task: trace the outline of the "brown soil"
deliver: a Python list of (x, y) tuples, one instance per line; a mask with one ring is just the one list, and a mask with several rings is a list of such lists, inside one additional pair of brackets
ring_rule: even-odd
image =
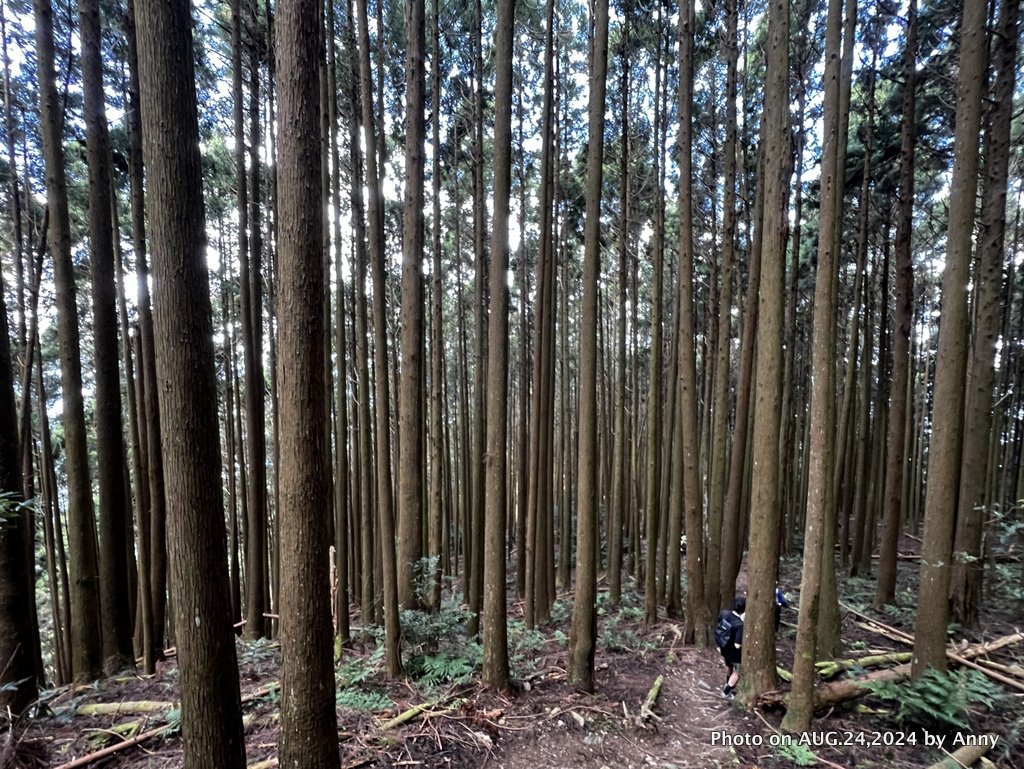
[[(599, 621), (609, 634), (597, 648), (597, 693), (583, 694), (567, 685), (565, 640), (550, 627), (544, 629), (546, 640), (518, 658), (516, 691), (505, 696), (488, 692), (474, 682), (426, 691), (409, 682), (387, 682), (379, 671), (358, 685), (363, 690), (388, 695), (395, 705), (373, 714), (338, 706), (338, 724), (342, 766), (485, 767), (508, 769), (636, 768), (799, 767), (772, 744), (781, 713), (758, 713), (721, 698), (725, 669), (716, 649), (697, 649), (681, 644), (682, 625), (669, 620), (646, 629), (636, 619), (636, 612), (609, 617), (605, 608)], [(47, 693), (40, 715), (23, 731), (11, 769), (56, 767), (124, 739), (109, 731), (117, 725), (136, 720), (141, 733), (167, 722), (165, 714), (84, 716), (75, 711), (88, 702), (176, 701), (178, 672), (172, 656), (150, 678), (126, 676), (75, 689)], [(853, 735), (854, 745), (812, 748), (821, 765), (845, 767), (927, 767), (944, 754), (922, 744), (925, 733), (896, 723), (890, 703), (868, 696), (860, 702), (875, 712), (863, 713), (851, 706), (820, 715), (814, 725), (820, 734)], [(974, 708), (969, 734), (996, 734), (1001, 739), (989, 757), (999, 769), (1024, 768), (1022, 695), (1009, 695), (997, 709)], [(124, 750), (89, 765), (111, 769), (178, 769), (182, 762), (180, 734), (173, 733)], [(245, 705), (248, 761), (252, 764), (275, 756), (278, 730), (276, 693), (265, 693)], [(242, 698), (277, 679), (280, 654), (275, 644), (238, 644)], [(849, 615), (843, 620), (843, 642), (856, 649), (906, 649), (857, 626)], [(383, 721), (425, 700), (442, 703), (394, 730), (381, 731)], [(778, 644), (780, 666), (791, 667), (795, 612), (788, 612)], [(665, 680), (654, 710), (657, 718), (639, 722), (640, 707), (659, 673)], [(912, 633), (912, 600), (910, 606), (878, 617)], [(785, 561), (781, 580), (791, 596), (799, 582), (799, 563)], [(988, 617), (984, 634), (989, 640), (1011, 628), (1005, 612), (999, 621)], [(917, 745), (871, 745), (862, 743), (893, 741), (885, 735), (914, 733)], [(912, 591), (917, 569), (903, 567), (901, 590)], [(846, 582), (846, 599), (864, 592), (866, 583)], [(998, 658), (1009, 664), (1020, 659), (1024, 649), (1009, 649)], [(358, 646), (346, 652), (346, 660), (370, 652)], [(0, 744), (0, 767), (4, 768), (5, 745)]]

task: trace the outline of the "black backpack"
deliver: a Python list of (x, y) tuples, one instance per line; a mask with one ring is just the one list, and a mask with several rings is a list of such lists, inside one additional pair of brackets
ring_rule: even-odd
[(734, 623), (732, 617), (733, 613), (730, 611), (723, 611), (720, 615), (715, 630), (715, 639), (717, 647), (721, 650), (732, 641), (734, 628)]

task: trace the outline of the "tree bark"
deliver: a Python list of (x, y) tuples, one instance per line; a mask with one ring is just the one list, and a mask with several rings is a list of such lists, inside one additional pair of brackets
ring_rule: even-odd
[(987, 57), (985, 3), (966, 3), (962, 12), (953, 171), (951, 178), (947, 245), (941, 297), (942, 303), (935, 368), (933, 417), (927, 472), (928, 484), (924, 516), (925, 523), (912, 674), (918, 679), (929, 666), (946, 671), (945, 640), (949, 614), (948, 600), (955, 517), (962, 457), (965, 374), (967, 360), (968, 322), (966, 289), (969, 277), (977, 184), (981, 106)]
[(485, 539), (483, 569), (484, 579), (482, 609), (483, 681), (496, 690), (508, 690), (509, 684), (506, 590), (506, 492), (508, 455), (507, 436), (508, 364), (508, 304), (509, 224), (511, 177), (511, 121), (513, 38), (515, 0), (498, 0), (495, 30), (496, 64), (494, 154), (494, 193), (491, 248), (490, 297), (487, 380), (487, 449), (485, 457)]
[(978, 625), (983, 575), (982, 540), (984, 531), (986, 474), (989, 442), (993, 421), (992, 405), (996, 346), (1000, 328), (1002, 274), (1005, 251), (1006, 207), (1011, 124), (1017, 48), (1019, 0), (1002, 0), (998, 33), (994, 34), (994, 56), (997, 69), (993, 107), (986, 133), (986, 169), (978, 243), (978, 271), (975, 297), (976, 319), (967, 387), (961, 475), (950, 592), (952, 621), (969, 626)]
[(319, 0), (301, 0), (280, 5), (276, 26), (277, 90), (280, 108), (279, 165), (278, 339), (279, 433), (281, 455), (287, 459), (279, 470), (280, 505), (278, 526), (281, 554), (280, 628), (282, 648), (280, 765), (328, 769), (340, 766), (337, 745), (327, 541), (331, 506), (330, 456), (323, 426), (328, 420), (324, 349), (328, 344), (329, 322), (322, 299), (327, 285), (322, 248), (324, 203), (319, 176), (322, 164), (320, 133), (319, 46), (310, 44), (318, 35), (321, 13)]
[(748, 702), (764, 691), (775, 687), (774, 589), (778, 563), (778, 538), (779, 520), (777, 468), (781, 390), (781, 340), (783, 305), (783, 278), (786, 247), (786, 192), (790, 151), (790, 118), (788, 108), (789, 53), (788, 48), (789, 0), (770, 0), (766, 60), (766, 88), (764, 118), (764, 201), (762, 225), (759, 229), (762, 252), (762, 265), (758, 305), (756, 403), (757, 419), (754, 426), (751, 489), (750, 530), (752, 534), (748, 567), (748, 592), (741, 697)]
[(576, 579), (569, 650), (569, 683), (585, 691), (593, 691), (597, 627), (596, 619), (597, 535), (599, 482), (598, 475), (597, 394), (598, 379), (597, 356), (598, 295), (600, 268), (600, 211), (602, 182), (609, 11), (608, 0), (594, 0), (591, 20), (593, 35), (589, 72), (588, 144), (585, 200), (583, 294), (580, 318), (578, 499), (577, 506)]
[(68, 545), (70, 553), (72, 673), (76, 681), (89, 681), (99, 676), (102, 669), (99, 580), (93, 505), (89, 469), (82, 387), (79, 328), (74, 269), (71, 254), (71, 239), (62, 132), (62, 116), (55, 79), (52, 7), (49, 0), (34, 0), (37, 57), (40, 82), (40, 114), (46, 174), (46, 185), (51, 229), (50, 246), (54, 261), (55, 282), (57, 287), (58, 335), (64, 417), (65, 459), (68, 482)]
[(213, 351), (213, 322), (204, 252), (206, 240), (192, 42), (190, 4), (138, 0), (140, 82), (144, 151), (152, 175), (149, 184), (156, 316), (154, 324), (161, 402), (162, 446), (168, 490), (169, 545), (178, 661), (181, 674), (182, 728), (186, 769), (204, 766), (244, 767), (245, 755), (233, 630), (230, 616)]

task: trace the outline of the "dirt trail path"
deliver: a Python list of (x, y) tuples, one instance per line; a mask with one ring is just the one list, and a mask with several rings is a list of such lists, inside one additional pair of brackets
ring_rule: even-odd
[[(576, 696), (559, 707), (538, 713), (530, 731), (501, 741), (493, 756), (482, 766), (503, 769), (562, 769), (589, 767), (596, 769), (635, 769), (648, 766), (669, 769), (728, 767), (737, 765), (736, 755), (727, 747), (712, 744), (712, 732), (735, 733), (746, 728), (745, 719), (750, 718), (721, 697), (718, 686), (724, 671), (716, 651), (678, 648), (663, 662), (652, 661), (649, 670), (638, 671), (633, 665), (610, 666), (598, 671), (598, 690), (606, 693), (600, 706), (590, 704), (596, 699)], [(655, 710), (662, 719), (647, 729), (639, 728), (624, 717), (622, 699), (613, 704), (611, 692), (633, 697), (625, 703), (631, 715), (636, 716), (642, 696), (636, 698), (639, 678), (651, 683), (660, 672), (665, 675), (664, 683)], [(584, 719), (582, 725), (573, 712)]]

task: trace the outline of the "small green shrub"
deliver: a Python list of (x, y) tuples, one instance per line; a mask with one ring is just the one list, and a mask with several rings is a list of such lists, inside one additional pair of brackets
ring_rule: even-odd
[(338, 690), (336, 697), (337, 705), (353, 710), (365, 712), (379, 712), (393, 707), (395, 703), (389, 696), (377, 690), (371, 689), (352, 689)]
[(982, 674), (972, 670), (961, 670), (944, 673), (930, 668), (920, 679), (899, 684), (871, 681), (860, 684), (877, 696), (897, 705), (896, 717), (897, 721), (923, 727), (963, 729), (968, 728), (971, 705), (982, 704), (990, 708), (1005, 696), (999, 687)]
[(777, 757), (795, 764), (802, 767), (813, 766), (818, 763), (818, 758), (814, 752), (806, 745), (796, 740), (784, 740), (777, 748)]

